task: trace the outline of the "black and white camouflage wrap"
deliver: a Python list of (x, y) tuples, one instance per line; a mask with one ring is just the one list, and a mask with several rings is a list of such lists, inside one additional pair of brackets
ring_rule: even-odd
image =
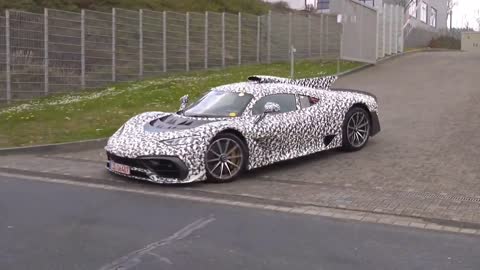
[[(147, 112), (136, 116), (127, 121), (108, 141), (106, 151), (121, 157), (132, 158), (139, 158), (149, 156), (175, 156), (184, 162), (188, 170), (188, 176), (184, 179), (162, 178), (143, 168), (130, 168), (134, 170), (145, 172), (149, 177), (140, 179), (158, 183), (187, 183), (206, 180), (206, 173), (204, 159), (207, 148), (214, 137), (218, 134), (225, 131), (236, 131), (243, 135), (249, 150), (248, 170), (268, 165), (280, 161), (294, 158), (342, 146), (342, 125), (347, 112), (354, 104), (361, 104), (367, 107), (370, 112), (378, 112), (377, 102), (373, 96), (357, 92), (327, 90), (336, 78), (334, 77), (317, 78), (294, 81), (277, 77), (255, 76), (257, 78), (249, 81), (221, 86), (213, 89), (230, 92), (244, 92), (254, 96), (241, 116), (228, 118), (206, 118), (201, 120), (211, 120), (199, 126), (189, 129), (156, 132), (144, 128), (146, 124), (154, 120), (173, 113), (159, 112)], [(266, 115), (264, 119), (257, 123), (258, 115), (252, 115), (252, 107), (260, 98), (273, 94), (290, 94), (310, 96), (318, 99), (318, 103), (306, 108), (300, 108), (300, 103), (297, 97), (297, 110), (291, 112)], [(200, 120), (199, 117), (192, 118), (176, 114), (174, 116), (189, 120)], [(334, 135), (333, 139), (326, 145), (323, 138)]]

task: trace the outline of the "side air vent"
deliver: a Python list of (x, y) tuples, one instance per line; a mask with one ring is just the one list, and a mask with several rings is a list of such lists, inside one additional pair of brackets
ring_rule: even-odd
[(328, 135), (324, 137), (324, 145), (327, 146), (330, 144), (335, 137), (337, 135)]
[(249, 78), (248, 76), (248, 81), (257, 82), (261, 82), (262, 80), (260, 77), (256, 76), (250, 76)]

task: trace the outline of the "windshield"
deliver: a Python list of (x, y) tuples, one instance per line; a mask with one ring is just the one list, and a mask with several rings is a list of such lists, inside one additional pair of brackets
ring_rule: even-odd
[(184, 110), (183, 114), (186, 116), (211, 117), (234, 117), (242, 115), (243, 112), (248, 104), (251, 100), (253, 96), (249, 94), (240, 92), (226, 92), (218, 90), (215, 90), (210, 92), (204, 96), (196, 102)]

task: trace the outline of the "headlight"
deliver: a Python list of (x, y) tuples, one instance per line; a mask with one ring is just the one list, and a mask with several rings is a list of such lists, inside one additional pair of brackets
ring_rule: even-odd
[(162, 141), (162, 143), (172, 146), (175, 145), (187, 145), (192, 143), (200, 139), (200, 137), (199, 136), (196, 136), (192, 137), (186, 137), (171, 139)]

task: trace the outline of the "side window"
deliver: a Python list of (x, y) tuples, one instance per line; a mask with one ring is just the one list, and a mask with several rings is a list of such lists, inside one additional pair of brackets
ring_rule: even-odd
[(254, 105), (252, 109), (252, 114), (254, 115), (258, 115), (263, 113), (265, 104), (268, 102), (272, 102), (276, 103), (280, 105), (280, 112), (282, 113), (294, 111), (296, 110), (296, 105), (295, 96), (290, 94), (274, 94), (276, 95), (272, 95), (266, 96), (257, 101)]
[(301, 109), (306, 108), (316, 104), (317, 102), (318, 104), (319, 99), (313, 97), (300, 95), (299, 97)]

